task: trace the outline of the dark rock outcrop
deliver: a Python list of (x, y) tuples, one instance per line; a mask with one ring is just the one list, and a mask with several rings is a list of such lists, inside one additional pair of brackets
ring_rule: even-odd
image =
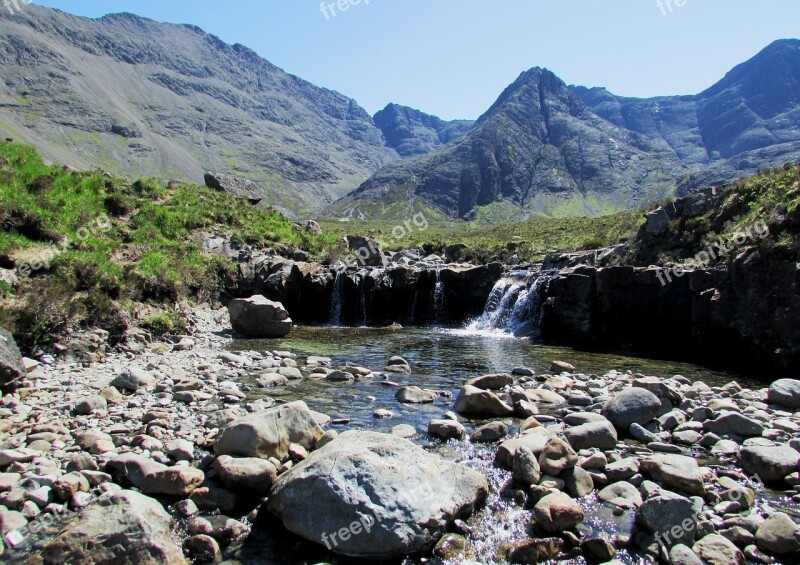
[(418, 110), (395, 104), (389, 104), (382, 110), (376, 113), (373, 118), (376, 125), (383, 133), (387, 146), (394, 149), (403, 157), (409, 157), (426, 154), (446, 144), (471, 129), (475, 122), (470, 120), (445, 121), (437, 117), (426, 114)]
[(0, 327), (0, 389), (4, 389), (13, 387), (15, 382), (22, 378), (25, 373), (20, 352), (14, 340), (13, 335), (4, 328)]
[(238, 197), (249, 200), (253, 204), (258, 204), (265, 196), (264, 192), (253, 182), (249, 180), (236, 177), (228, 174), (207, 172), (204, 176), (206, 186), (213, 189), (223, 191)]

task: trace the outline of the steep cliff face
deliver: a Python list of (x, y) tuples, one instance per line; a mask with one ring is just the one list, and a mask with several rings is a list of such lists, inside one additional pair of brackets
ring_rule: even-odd
[(733, 70), (709, 90), (697, 95), (640, 99), (619, 97), (601, 88), (568, 87), (548, 70), (532, 69), (519, 77), (467, 134), (430, 155), (386, 166), (333, 209), (357, 206), (369, 210), (368, 204), (412, 196), (454, 217), (469, 216), (477, 206), (502, 205), (517, 209), (520, 215), (535, 213), (558, 215), (596, 214), (618, 209), (637, 207), (674, 193), (685, 195), (691, 188), (724, 184), (760, 170), (800, 159), (800, 40), (781, 40)]
[(205, 170), (223, 171), (256, 181), (269, 203), (284, 211), (314, 210), (346, 194), (381, 166), (399, 157), (394, 150), (385, 147), (383, 136), (367, 112), (349, 97), (313, 85), (279, 69), (242, 45), (229, 45), (195, 27), (163, 24), (128, 14), (111, 15), (97, 20), (76, 17), (54, 10), (31, 5), (11, 16), (0, 14), (0, 132), (38, 147), (47, 158), (81, 169), (99, 167), (119, 175), (181, 177), (201, 183)]
[(678, 158), (662, 144), (653, 143), (644, 136), (615, 126), (594, 114), (561, 80), (548, 70), (537, 68), (522, 74), (478, 121), (473, 129), (444, 148), (428, 155), (394, 164), (381, 170), (337, 207), (360, 201), (379, 201), (404, 190), (452, 216), (466, 216), (476, 207), (506, 201), (527, 211), (558, 215), (595, 214), (642, 204), (658, 199), (669, 191), (675, 170), (684, 170)]
[(462, 120), (446, 121), (415, 109), (395, 104), (390, 104), (374, 115), (374, 121), (376, 125), (383, 133), (387, 146), (395, 150), (403, 157), (409, 157), (426, 154), (443, 146), (471, 129), (475, 122), (470, 120)]

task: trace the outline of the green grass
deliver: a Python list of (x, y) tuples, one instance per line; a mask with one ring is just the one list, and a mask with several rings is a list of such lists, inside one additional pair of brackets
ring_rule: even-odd
[[(153, 179), (125, 180), (91, 172), (77, 172), (45, 164), (34, 148), (19, 144), (0, 141), (0, 260), (21, 267), (30, 266), (30, 278), (23, 275), (14, 304), (5, 306), (2, 317), (27, 346), (36, 346), (69, 326), (90, 324), (109, 315), (97, 309), (116, 310), (131, 302), (144, 300), (169, 305), (181, 299), (203, 300), (220, 287), (221, 278), (234, 267), (228, 261), (200, 252), (201, 233), (217, 235), (255, 246), (281, 245), (291, 249), (300, 248), (316, 256), (327, 256), (339, 243), (334, 235), (313, 235), (294, 227), (293, 222), (272, 210), (263, 210), (230, 195), (189, 183), (166, 183)], [(108, 324), (119, 328), (118, 317), (113, 316)]]
[[(412, 222), (404, 227), (404, 221), (398, 221), (396, 226), (384, 221), (358, 221), (340, 222), (331, 220), (321, 221), (325, 233), (369, 235), (383, 242), (387, 249), (394, 250), (411, 247), (424, 247), (429, 252), (442, 252), (449, 244), (460, 243), (467, 245), (467, 256), (479, 261), (503, 258), (516, 254), (523, 260), (537, 260), (552, 252), (568, 252), (614, 245), (624, 239), (632, 237), (643, 221), (642, 211), (630, 211), (606, 216), (586, 218), (539, 218), (521, 222), (512, 222), (493, 225), (461, 221), (430, 223), (426, 230)], [(398, 226), (404, 228), (393, 234), (393, 229)], [(401, 231), (405, 232), (401, 238), (395, 238)]]

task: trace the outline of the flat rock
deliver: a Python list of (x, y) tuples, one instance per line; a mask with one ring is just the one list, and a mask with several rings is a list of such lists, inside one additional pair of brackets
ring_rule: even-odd
[(458, 413), (471, 415), (508, 416), (512, 415), (514, 411), (512, 407), (503, 401), (496, 394), (466, 384), (461, 390), (455, 402), (454, 408)]

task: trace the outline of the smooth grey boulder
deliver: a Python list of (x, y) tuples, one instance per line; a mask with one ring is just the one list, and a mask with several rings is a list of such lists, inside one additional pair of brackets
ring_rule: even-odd
[(756, 437), (761, 436), (765, 428), (761, 423), (737, 412), (726, 412), (714, 420), (708, 420), (703, 423), (703, 427), (704, 431), (714, 433), (718, 435), (731, 434), (735, 434), (744, 437)]
[(172, 537), (172, 520), (159, 502), (132, 491), (123, 490), (104, 494), (84, 510), (43, 549), (41, 556), (45, 564), (80, 563), (94, 564), (111, 563), (123, 565), (185, 565), (186, 561), (181, 550)]
[(22, 357), (11, 333), (4, 328), (0, 327), (0, 389), (12, 388), (25, 374), (25, 369), (22, 361)]
[(281, 303), (271, 301), (260, 294), (249, 298), (234, 299), (229, 303), (228, 308), (233, 329), (242, 335), (253, 338), (277, 338), (284, 337), (289, 334), (292, 328), (292, 321), (287, 311)]
[(395, 397), (399, 402), (409, 404), (426, 404), (433, 403), (438, 398), (438, 394), (434, 391), (430, 390), (426, 390), (415, 386), (407, 386), (399, 389), (395, 395)]
[(583, 521), (584, 517), (584, 512), (580, 505), (568, 495), (562, 492), (554, 492), (544, 497), (538, 501), (534, 507), (533, 511), (535, 522), (545, 530), (550, 533), (560, 533), (564, 531), (571, 530)]
[(469, 385), (465, 385), (461, 390), (454, 405), (455, 411), (462, 414), (500, 416), (509, 416), (514, 413), (514, 409), (492, 392)]
[(487, 498), (489, 487), (485, 477), (472, 469), (447, 461), (399, 437), (372, 432), (349, 431), (342, 434), (281, 476), (275, 484), (267, 503), (267, 509), (281, 519), (288, 530), (314, 543), (328, 545), (333, 552), (344, 555), (376, 559), (397, 557), (430, 550), (456, 519), (468, 517)]
[(290, 403), (254, 413), (229, 423), (221, 431), (214, 444), (215, 455), (227, 455), (267, 459), (273, 457), (282, 460), (288, 455), (288, 448), (291, 443), (299, 444), (308, 450), (313, 449), (317, 441), (324, 433), (316, 421), (313, 414), (302, 400)]
[(625, 509), (631, 509), (639, 507), (643, 502), (641, 494), (637, 488), (627, 482), (616, 482), (599, 491), (598, 498), (603, 501)]
[(274, 465), (269, 461), (257, 458), (235, 458), (225, 455), (221, 455), (215, 460), (213, 468), (223, 483), (230, 489), (251, 491), (263, 494), (267, 493), (277, 478), (277, 471)]
[(243, 199), (249, 200), (253, 204), (258, 204), (266, 196), (266, 192), (258, 186), (255, 182), (228, 174), (222, 173), (206, 172), (204, 176), (204, 180), (207, 187), (216, 190), (223, 191)]
[(382, 245), (378, 242), (368, 237), (347, 235), (345, 238), (352, 259), (349, 263), (363, 267), (389, 267), (389, 261), (386, 257)]
[(752, 475), (757, 475), (763, 482), (776, 482), (782, 480), (792, 473), (800, 469), (800, 453), (787, 446), (746, 446), (739, 450), (738, 458), (740, 465), (744, 470)]
[(776, 512), (768, 517), (759, 527), (755, 535), (755, 539), (758, 546), (772, 553), (780, 555), (797, 555), (800, 551), (800, 525), (794, 522), (790, 516), (782, 512)]
[(606, 402), (601, 413), (619, 430), (626, 431), (633, 424), (645, 425), (659, 415), (662, 405), (660, 399), (646, 388), (632, 387), (622, 391)]
[(429, 422), (427, 430), (428, 434), (445, 441), (452, 439), (460, 440), (464, 438), (466, 434), (466, 430), (462, 424), (453, 420), (433, 420)]
[(565, 429), (564, 435), (574, 450), (579, 450), (593, 448), (604, 449), (614, 449), (618, 441), (618, 436), (615, 427), (607, 420), (590, 422)]
[(472, 378), (465, 383), (466, 384), (484, 390), (500, 390), (513, 384), (513, 377), (508, 374), (500, 373), (502, 374), (491, 374)]
[(770, 403), (779, 405), (787, 408), (796, 409), (800, 408), (800, 380), (792, 379), (781, 379), (776, 381), (770, 386), (768, 394), (768, 399)]
[(706, 565), (745, 565), (745, 558), (742, 552), (730, 541), (721, 535), (715, 534), (711, 534), (704, 537), (694, 544), (693, 550), (702, 560)]
[(143, 369), (135, 367), (127, 367), (111, 382), (111, 386), (124, 391), (131, 392), (135, 392), (141, 389), (154, 389), (156, 385), (156, 381), (155, 377)]
[[(647, 498), (639, 508), (637, 514), (637, 520), (648, 531), (659, 536), (658, 540), (668, 548), (680, 543), (690, 546), (696, 538), (697, 532), (697, 518), (700, 509), (688, 498), (663, 490), (660, 494)], [(691, 527), (683, 527), (684, 522)]]

